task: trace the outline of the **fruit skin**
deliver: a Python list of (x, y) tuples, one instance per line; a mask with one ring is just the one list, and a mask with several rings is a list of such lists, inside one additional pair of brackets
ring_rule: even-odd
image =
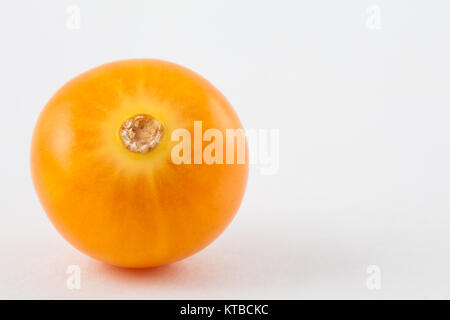
[[(219, 129), (225, 138), (225, 130), (243, 128), (238, 117), (224, 96), (209, 82), (194, 72), (173, 63), (150, 59), (133, 59), (109, 63), (90, 70), (74, 78), (57, 91), (42, 111), (34, 130), (31, 149), (31, 170), (35, 189), (48, 216), (59, 232), (74, 246), (91, 257), (113, 265), (134, 268), (150, 267), (170, 263), (187, 257), (207, 246), (228, 226), (238, 209), (244, 194), (248, 173), (248, 156), (244, 164), (174, 164), (171, 160), (171, 148), (179, 142), (170, 140), (171, 132), (177, 128), (187, 128), (193, 137), (193, 120), (202, 120), (204, 133), (209, 127)], [(147, 154), (134, 153), (125, 148), (118, 134), (121, 123), (136, 114), (150, 114), (164, 124), (165, 132), (160, 145)]]

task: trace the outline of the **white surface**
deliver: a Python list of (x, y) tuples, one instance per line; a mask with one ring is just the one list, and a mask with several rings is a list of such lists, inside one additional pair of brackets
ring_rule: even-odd
[[(205, 1), (13, 1), (3, 4), (0, 14), (2, 121), (0, 128), (1, 148), (0, 298), (136, 298), (157, 299), (214, 298), (450, 298), (450, 214), (450, 125), (450, 26), (448, 1)], [(29, 170), (29, 147), (33, 126), (41, 109), (54, 92), (69, 79), (90, 68), (109, 61), (134, 57), (160, 58), (184, 65), (200, 73), (216, 85), (230, 100), (247, 128), (274, 128), (280, 130), (280, 167), (276, 175), (261, 175), (258, 166), (253, 166), (244, 202), (235, 220), (219, 239), (200, 253), (179, 263), (151, 270), (137, 271), (124, 270), (97, 263), (69, 246), (58, 234), (46, 217), (33, 190)], [(80, 290), (68, 290), (66, 268), (70, 265), (80, 265), (82, 278)], [(369, 290), (366, 285), (368, 265), (377, 265), (381, 270), (381, 290)], [(81, 15), (80, 29), (66, 28), (67, 8), (70, 4), (78, 5)], [(367, 7), (377, 5), (381, 11), (381, 29), (369, 29)]]

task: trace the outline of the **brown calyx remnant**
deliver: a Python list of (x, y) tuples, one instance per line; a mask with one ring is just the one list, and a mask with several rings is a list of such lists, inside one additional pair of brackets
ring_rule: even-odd
[(164, 131), (162, 124), (154, 118), (145, 114), (140, 114), (127, 119), (122, 125), (120, 129), (120, 136), (126, 148), (132, 152), (143, 153), (149, 152), (158, 146), (162, 138)]

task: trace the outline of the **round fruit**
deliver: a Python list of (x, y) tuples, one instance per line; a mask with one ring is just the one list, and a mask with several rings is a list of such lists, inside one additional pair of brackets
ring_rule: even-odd
[[(47, 214), (60, 233), (74, 246), (91, 257), (118, 266), (139, 268), (161, 265), (182, 259), (202, 249), (216, 238), (228, 225), (238, 209), (244, 193), (248, 174), (247, 142), (239, 143), (239, 134), (232, 136), (229, 132), (242, 132), (242, 125), (229, 103), (217, 89), (198, 74), (173, 63), (148, 59), (136, 59), (110, 63), (90, 70), (78, 76), (59, 89), (42, 111), (34, 131), (31, 150), (31, 170), (36, 191)], [(242, 145), (245, 156), (240, 155)]]

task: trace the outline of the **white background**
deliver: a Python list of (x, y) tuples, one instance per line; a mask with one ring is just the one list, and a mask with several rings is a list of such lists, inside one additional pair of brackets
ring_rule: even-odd
[[(280, 298), (450, 298), (450, 140), (450, 3), (446, 1), (206, 1), (11, 1), (3, 3), (0, 10), (1, 166), (0, 193), (0, 298), (142, 298), (147, 299)], [(222, 236), (200, 253), (179, 263), (154, 269), (136, 271), (119, 269), (96, 262), (75, 250), (58, 234), (45, 215), (34, 192), (29, 171), (29, 149), (33, 127), (40, 111), (54, 92), (68, 80), (87, 69), (113, 60), (139, 57), (164, 59), (184, 65), (208, 78), (232, 103), (247, 128), (280, 129), (279, 169), (275, 175), (261, 175), (259, 165), (252, 166), (245, 199), (235, 219)], [(66, 285), (68, 265), (79, 265), (81, 269), (81, 290), (69, 290)], [(381, 289), (373, 290), (366, 286), (369, 265), (377, 265), (381, 271)], [(80, 9), (80, 29), (70, 29), (68, 8), (72, 3)], [(380, 11), (381, 24), (374, 23), (371, 5), (376, 5)]]

